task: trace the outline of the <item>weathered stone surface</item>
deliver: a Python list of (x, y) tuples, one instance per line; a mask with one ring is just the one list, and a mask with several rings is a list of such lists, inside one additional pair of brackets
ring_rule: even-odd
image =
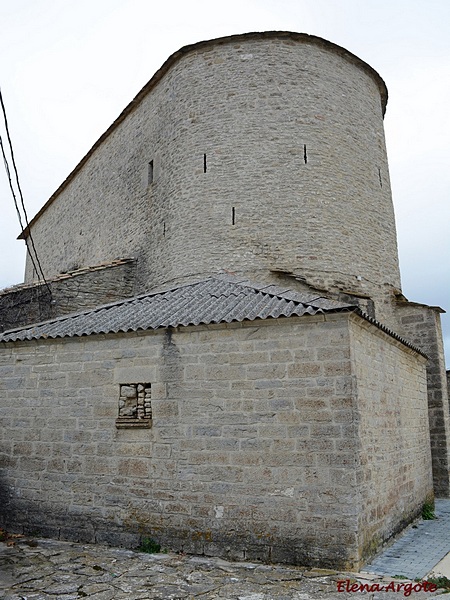
[(448, 497), (450, 493), (450, 425), (448, 376), (445, 369), (445, 360), (440, 315), (443, 309), (409, 302), (403, 299), (398, 302), (397, 309), (400, 331), (404, 337), (421, 348), (429, 358), (427, 366), (427, 387), (429, 411), (429, 419), (432, 459), (433, 476), (435, 493), (438, 497)]
[[(293, 273), (319, 288), (373, 299), (377, 318), (388, 323), (392, 321), (390, 290), (400, 288), (396, 235), (383, 126), (386, 89), (379, 76), (361, 61), (326, 41), (308, 36), (271, 33), (238, 36), (216, 43), (212, 41), (177, 53), (122, 118), (55, 195), (52, 202), (30, 226), (44, 271), (51, 276), (69, 268), (74, 261), (83, 267), (127, 255), (137, 257), (138, 291), (225, 269), (275, 284), (283, 280), (283, 273)], [(27, 263), (26, 282), (34, 277), (31, 262)], [(148, 163), (153, 162), (152, 182), (148, 180)]]
[[(6, 524), (63, 538), (133, 544), (142, 532), (153, 531), (172, 549), (244, 559), (348, 565), (360, 562), (420, 511), (421, 503), (431, 495), (423, 360), (385, 334), (343, 316), (175, 330), (168, 345), (159, 332), (18, 344), (0, 356), (1, 367), (0, 513)], [(297, 34), (266, 33), (203, 43), (176, 53), (87, 156), (30, 226), (47, 277), (132, 254), (138, 258), (136, 277), (130, 260), (108, 269), (71, 272), (51, 284), (52, 302), (40, 285), (0, 294), (5, 327), (47, 318), (167, 284), (171, 285), (225, 269), (269, 283), (279, 283), (350, 299), (395, 330), (413, 331), (419, 347), (432, 330), (418, 314), (399, 314), (393, 296), (400, 288), (395, 229), (382, 122), (387, 90), (378, 75), (360, 60), (326, 41)], [(434, 348), (428, 374), (434, 472), (441, 491), (448, 492), (448, 418), (439, 348)], [(69, 597), (74, 592), (61, 580), (48, 589)], [(119, 384), (135, 384), (133, 395), (120, 394)], [(110, 597), (110, 589), (91, 588), (97, 598)], [(153, 398), (144, 391), (144, 382), (153, 384)], [(25, 280), (36, 279), (29, 261)]]
[[(418, 514), (431, 489), (424, 358), (360, 317), (344, 314), (179, 328), (171, 333), (171, 353), (166, 351), (165, 331), (157, 331), (12, 343), (0, 349), (10, 357), (9, 376), (0, 381), (4, 425), (0, 430), (0, 451), (5, 458), (0, 485), (0, 518), (5, 526), (75, 541), (94, 541), (134, 547), (140, 535), (149, 535), (169, 549), (241, 560), (259, 560), (349, 568), (375, 552), (381, 543)], [(138, 385), (158, 391), (151, 400), (151, 420), (120, 416), (119, 395), (125, 385), (133, 390), (136, 399)], [(154, 381), (131, 380), (132, 374), (142, 375), (135, 362), (154, 374)], [(202, 363), (205, 356), (209, 363), (194, 374), (191, 367)], [(34, 366), (34, 358), (46, 354), (46, 362)], [(15, 387), (16, 372), (25, 381), (21, 388)], [(279, 362), (268, 351), (269, 346), (278, 350)], [(238, 365), (230, 365), (238, 353), (243, 358)], [(308, 354), (295, 353), (307, 343)], [(284, 363), (287, 351), (292, 361)]]
[[(214, 600), (333, 600), (337, 597), (344, 599), (354, 598), (357, 594), (345, 591), (346, 583), (373, 586), (373, 590), (411, 582), (359, 573), (341, 573), (334, 571), (252, 563), (232, 563), (221, 559), (171, 554), (146, 554), (96, 545), (85, 545), (37, 539), (31, 547), (26, 539), (17, 539), (13, 547), (0, 542), (0, 595), (3, 600), (50, 600), (78, 600), (85, 597), (95, 600)], [(388, 591), (376, 591), (370, 597), (376, 599), (397, 600), (405, 594)], [(436, 597), (438, 592), (412, 592), (415, 600)], [(344, 591), (338, 591), (343, 585)]]
[(126, 398), (136, 398), (136, 388), (131, 386), (121, 385), (120, 388), (120, 395), (125, 397)]
[(80, 269), (48, 280), (48, 286), (41, 284), (20, 285), (0, 291), (0, 331), (46, 320), (85, 309), (94, 308), (99, 305), (132, 296), (134, 291), (135, 264), (134, 260), (117, 260), (110, 264), (89, 268)]

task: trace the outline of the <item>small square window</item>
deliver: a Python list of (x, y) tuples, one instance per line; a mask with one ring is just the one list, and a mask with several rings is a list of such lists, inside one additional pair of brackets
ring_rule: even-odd
[(125, 427), (150, 427), (152, 418), (151, 395), (151, 383), (127, 383), (119, 385), (119, 398), (118, 417), (116, 420), (116, 427), (120, 428)]

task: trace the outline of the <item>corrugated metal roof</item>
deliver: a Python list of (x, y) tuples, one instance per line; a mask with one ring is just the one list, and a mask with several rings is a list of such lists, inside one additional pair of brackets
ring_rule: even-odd
[(95, 309), (72, 314), (48, 321), (29, 326), (7, 331), (0, 335), (0, 341), (4, 342), (46, 338), (70, 337), (96, 334), (124, 332), (171, 327), (284, 317), (298, 316), (340, 311), (357, 310), (355, 306), (316, 296), (310, 293), (299, 293), (292, 290), (271, 285), (260, 286), (252, 284), (246, 280), (224, 276), (217, 276), (201, 281), (162, 291), (150, 293), (99, 307)]

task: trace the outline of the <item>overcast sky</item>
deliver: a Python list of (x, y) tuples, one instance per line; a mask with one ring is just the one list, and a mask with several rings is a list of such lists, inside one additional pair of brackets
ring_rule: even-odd
[[(386, 82), (389, 94), (385, 125), (394, 203), (396, 213), (403, 292), (411, 300), (450, 309), (450, 238), (449, 234), (450, 150), (450, 0), (174, 0), (167, 2), (146, 0), (0, 0), (0, 84), (7, 110), (16, 158), (29, 217), (34, 215), (109, 125), (170, 55), (184, 45), (221, 36), (252, 31), (283, 30), (303, 32), (323, 37), (348, 49), (375, 68)], [(15, 241), (20, 229), (4, 171), (0, 175), (0, 288), (22, 282), (25, 256), (24, 241)], [(447, 366), (450, 362), (450, 318), (442, 315), (447, 347)]]

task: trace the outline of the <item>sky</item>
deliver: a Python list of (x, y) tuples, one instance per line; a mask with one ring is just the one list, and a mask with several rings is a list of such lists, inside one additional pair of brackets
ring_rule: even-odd
[[(342, 46), (371, 65), (385, 79), (389, 92), (385, 128), (398, 236), (403, 292), (408, 299), (450, 310), (450, 164), (450, 2), (446, 0), (201, 0), (173, 0), (169, 2), (144, 0), (0, 0), (0, 84), (5, 105), (27, 212), (30, 220), (100, 136), (170, 55), (181, 47), (201, 40), (251, 31), (284, 30), (314, 34)], [(25, 242), (15, 240), (21, 231), (6, 176), (0, 165), (0, 288), (22, 282), (25, 262)], [(448, 367), (450, 363), (450, 316), (442, 315)]]

